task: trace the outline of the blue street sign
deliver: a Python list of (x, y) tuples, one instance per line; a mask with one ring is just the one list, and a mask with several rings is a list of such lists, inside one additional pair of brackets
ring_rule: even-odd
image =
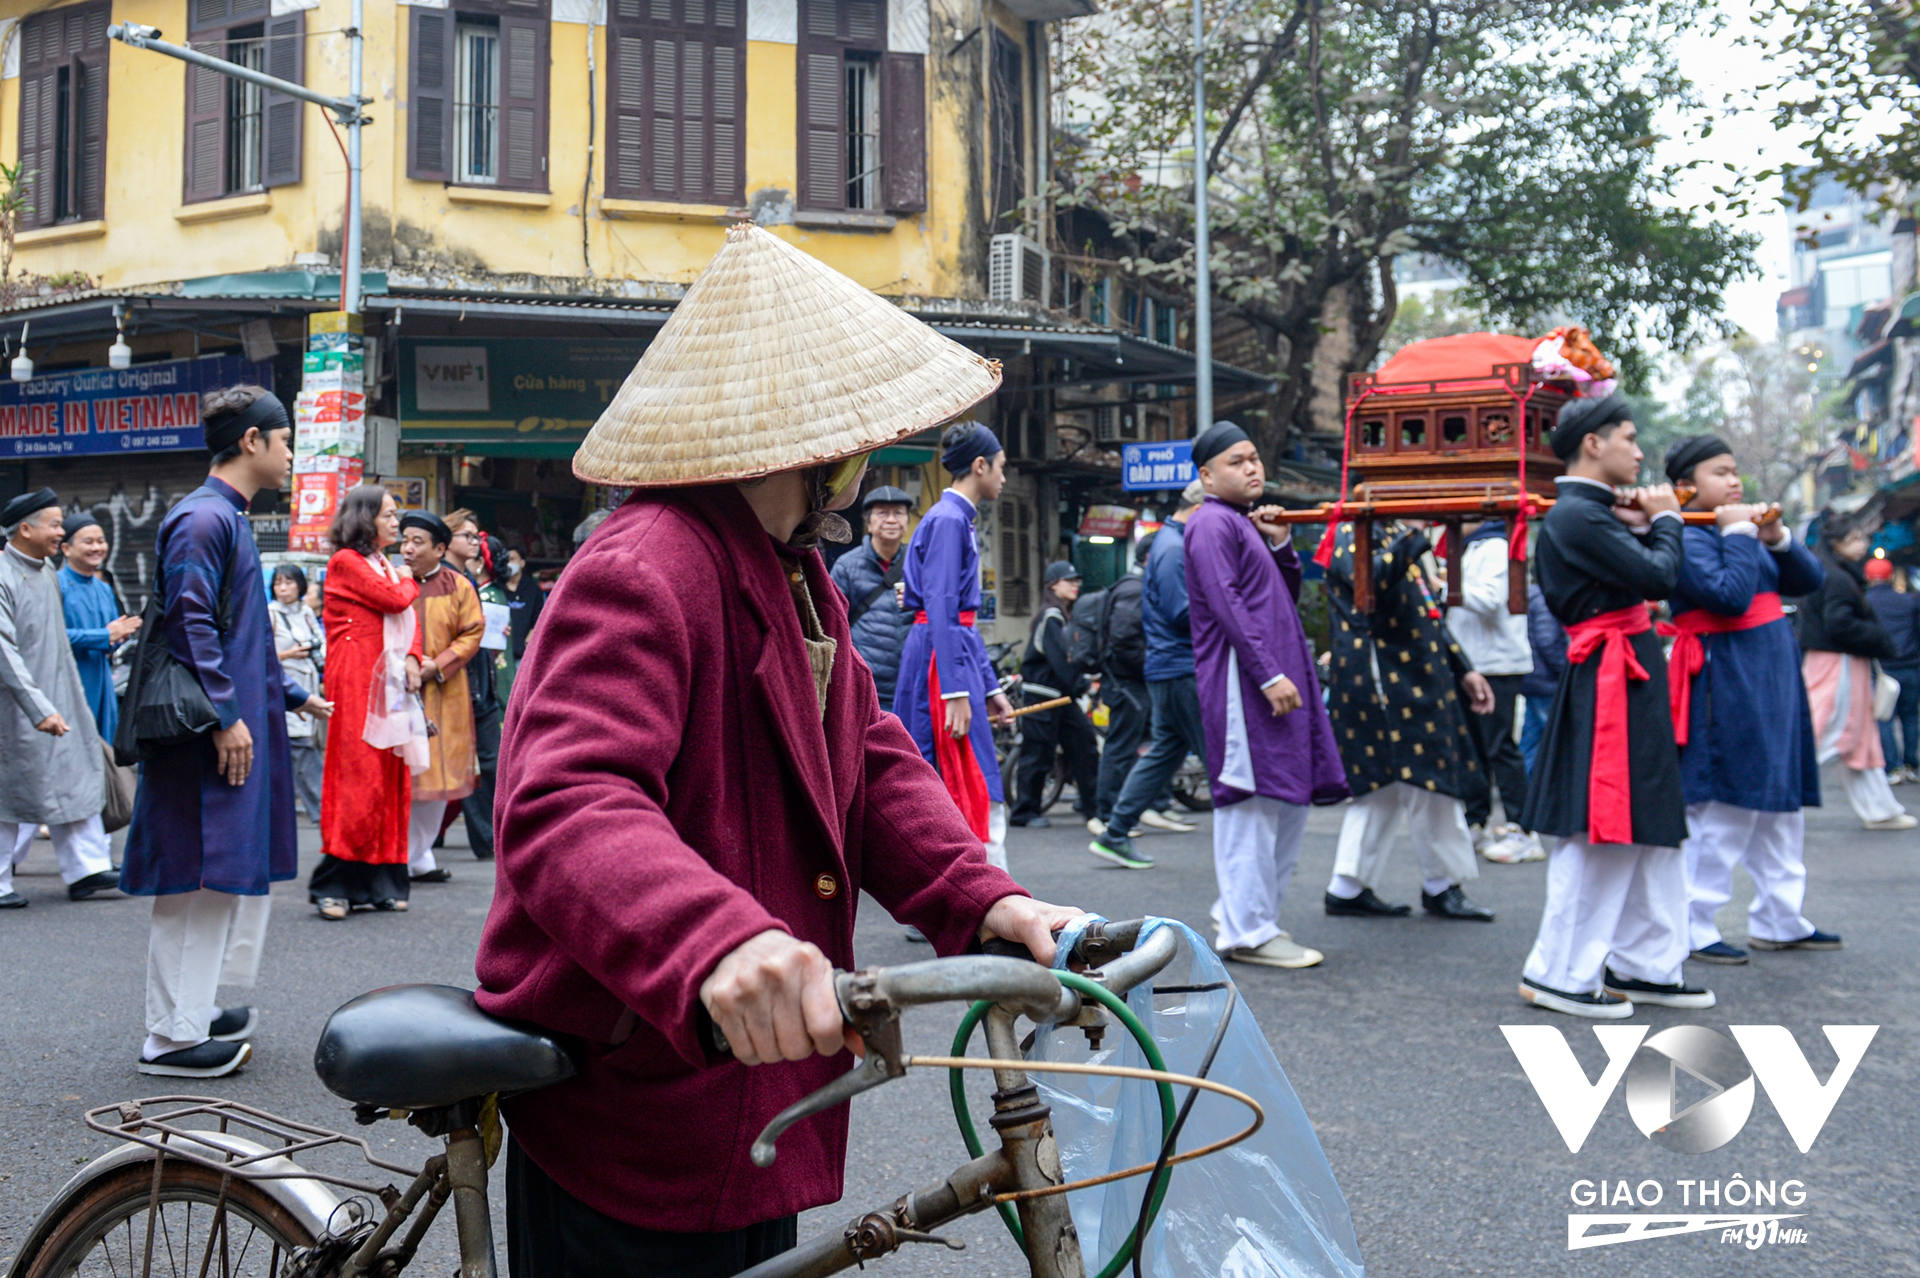
[(272, 389), (272, 365), (230, 356), (165, 361), (122, 370), (90, 368), (37, 377), (25, 383), (0, 382), (0, 460), (130, 452), (154, 452), (205, 448), (199, 403), (203, 392), (246, 381)]
[(1192, 440), (1157, 443), (1131, 443), (1122, 445), (1123, 489), (1131, 491), (1182, 489), (1192, 481), (1195, 475), (1192, 459)]

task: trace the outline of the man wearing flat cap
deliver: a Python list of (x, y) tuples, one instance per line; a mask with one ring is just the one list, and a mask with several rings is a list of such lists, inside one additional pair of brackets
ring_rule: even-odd
[(1548, 606), (1570, 635), (1566, 662), (1544, 731), (1521, 825), (1558, 841), (1550, 855), (1546, 901), (1537, 938), (1525, 965), (1519, 997), (1537, 1007), (1591, 1019), (1630, 1017), (1636, 1003), (1683, 1008), (1712, 1007), (1713, 992), (1683, 983), (1682, 965), (1687, 955), (1686, 884), (1681, 845), (1688, 831), (1668, 693), (1666, 663), (1646, 603), (1671, 596), (1679, 574), (1683, 521), (1669, 484), (1634, 492), (1637, 507), (1616, 506), (1616, 490), (1636, 481), (1642, 456), (1627, 400), (1617, 395), (1572, 400), (1562, 407), (1550, 443), (1568, 471), (1557, 479), (1558, 499), (1539, 527), (1536, 551), (1540, 584)]
[(1806, 890), (1803, 807), (1820, 805), (1818, 758), (1799, 645), (1780, 598), (1812, 595), (1826, 578), (1824, 566), (1765, 505), (1746, 504), (1737, 461), (1725, 441), (1705, 435), (1680, 439), (1667, 451), (1668, 479), (1696, 489), (1688, 508), (1715, 511), (1716, 527), (1685, 527), (1678, 583), (1670, 602), (1676, 635), (1669, 661), (1669, 687), (1690, 831), (1685, 850), (1690, 903), (1688, 948), (1694, 961), (1743, 965), (1749, 955), (1723, 939), (1714, 920), (1733, 895), (1732, 871), (1736, 862), (1746, 869), (1756, 892), (1747, 912), (1749, 945), (1762, 950), (1841, 948), (1839, 936), (1818, 930), (1801, 912)]
[(185, 1078), (217, 1077), (237, 1070), (251, 1057), (252, 1008), (217, 1006), (218, 986), (252, 987), (257, 977), (268, 919), (270, 884), (294, 878), (297, 870), (296, 817), (287, 712), (327, 715), (331, 705), (282, 677), (256, 544), (245, 511), (259, 490), (284, 486), (292, 468), (291, 424), (279, 400), (261, 386), (241, 385), (209, 393), (202, 400), (205, 441), (213, 460), (208, 479), (167, 513), (156, 535), (156, 589), (163, 604), (157, 639), (197, 677), (222, 726), (194, 743), (155, 750), (142, 766), (121, 880), (122, 891), (154, 898), (148, 957), (146, 1008), (148, 1035), (135, 1064), (140, 1073)]
[(1230, 960), (1278, 968), (1306, 968), (1322, 962), (1323, 953), (1294, 941), (1279, 925), (1279, 915), (1297, 861), (1309, 807), (1346, 801), (1350, 792), (1297, 606), (1304, 573), (1288, 527), (1271, 519), (1271, 508), (1257, 506), (1265, 486), (1264, 466), (1254, 445), (1237, 425), (1222, 420), (1207, 428), (1194, 442), (1193, 459), (1207, 497), (1186, 523), (1184, 535), (1185, 575), (1209, 776), (1215, 805), (1214, 852), (1220, 899), (1216, 907), (1217, 947)]
[(28, 851), (34, 831), (44, 822), (49, 828), (70, 898), (78, 901), (116, 884), (103, 824), (104, 752), (66, 634), (65, 618), (52, 557), (63, 535), (62, 512), (52, 488), (17, 496), (0, 509), (0, 529), (8, 539), (0, 555), (0, 685), (7, 695), (0, 699), (0, 908), (21, 908), (28, 903), (12, 887), (13, 867)]
[(412, 511), (401, 518), (401, 556), (420, 586), (414, 606), (422, 648), (420, 683), (426, 718), (437, 730), (430, 737), (431, 760), (428, 769), (414, 777), (409, 825), (409, 878), (412, 883), (449, 882), (452, 872), (436, 865), (433, 846), (449, 806), (475, 792), (479, 774), (474, 718), (467, 666), (479, 652), (485, 632), (485, 614), (472, 581), (443, 562), (452, 538), (449, 524), (431, 512)]
[[(1045, 828), (1050, 824), (1040, 805), (1058, 754), (1064, 754), (1076, 787), (1081, 819), (1094, 817), (1100, 753), (1097, 733), (1076, 701), (1026, 715), (1018, 766), (1018, 799), (1008, 823), (1022, 827)], [(1090, 679), (1068, 659), (1068, 615), (1080, 593), (1082, 575), (1071, 562), (1050, 562), (1044, 570), (1041, 613), (1034, 619), (1021, 668), (1021, 691), (1026, 706), (1081, 695)]]
[[(579, 1046), (580, 1072), (565, 1082), (502, 1101), (511, 1132), (505, 1167), (509, 1257), (515, 1278), (670, 1278), (735, 1274), (794, 1246), (798, 1212), (839, 1198), (848, 1130), (845, 1105), (815, 1115), (786, 1132), (771, 1168), (750, 1161), (750, 1140), (776, 1113), (850, 1068), (831, 969), (853, 967), (853, 920), (863, 891), (949, 956), (1005, 936), (1052, 960), (1051, 932), (1075, 912), (1035, 902), (998, 869), (850, 648), (847, 609), (813, 542), (852, 537), (838, 513), (856, 498), (866, 452), (955, 418), (998, 386), (998, 369), (763, 229), (742, 224), (695, 282), (574, 458), (577, 476), (635, 490), (570, 561), (544, 608), (509, 708), (497, 781), (497, 889), (477, 960), (482, 1008), (568, 1034)], [(727, 1058), (712, 1049), (715, 1024), (733, 1049)]]

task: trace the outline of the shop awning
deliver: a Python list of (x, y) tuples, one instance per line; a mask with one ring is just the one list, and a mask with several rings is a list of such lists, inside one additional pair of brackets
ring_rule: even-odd
[[(1197, 361), (1190, 351), (1124, 333), (1102, 330), (1077, 330), (930, 320), (935, 330), (987, 355), (1032, 355), (1068, 361), (1072, 369), (1066, 378), (1025, 388), (1030, 390), (1120, 384), (1191, 384), (1196, 380)], [(1244, 392), (1273, 393), (1278, 384), (1262, 375), (1215, 359), (1213, 376), (1216, 393)]]

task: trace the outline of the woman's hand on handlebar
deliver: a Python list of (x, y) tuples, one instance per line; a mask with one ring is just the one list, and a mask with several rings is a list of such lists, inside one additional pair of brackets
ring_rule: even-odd
[(1006, 896), (995, 902), (985, 916), (980, 931), (981, 941), (997, 938), (1024, 944), (1041, 965), (1052, 965), (1056, 950), (1054, 932), (1086, 912), (1076, 907), (1063, 907), (1041, 902), (1025, 896)]
[(756, 935), (726, 955), (704, 981), (698, 995), (729, 1044), (734, 1058), (747, 1066), (838, 1053), (844, 1046), (861, 1054), (865, 1045), (843, 1019), (835, 990), (833, 966), (815, 945), (798, 940), (782, 930), (769, 929)]

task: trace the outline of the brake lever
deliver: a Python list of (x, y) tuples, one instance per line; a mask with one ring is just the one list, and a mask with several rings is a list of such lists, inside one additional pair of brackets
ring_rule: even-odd
[(750, 1156), (756, 1167), (771, 1167), (777, 1158), (775, 1143), (784, 1132), (805, 1118), (847, 1102), (855, 1096), (905, 1074), (905, 1054), (898, 1012), (885, 997), (871, 971), (835, 974), (836, 995), (845, 1021), (859, 1033), (867, 1049), (866, 1056), (845, 1074), (781, 1111), (762, 1131), (751, 1147)]

